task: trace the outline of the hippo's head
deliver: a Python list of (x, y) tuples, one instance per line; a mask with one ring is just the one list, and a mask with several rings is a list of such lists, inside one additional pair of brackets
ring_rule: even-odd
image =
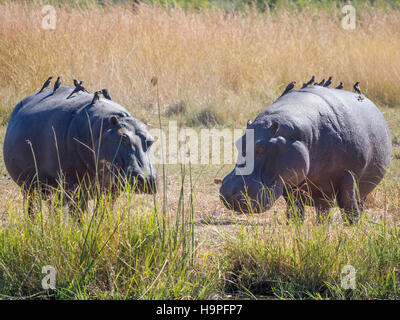
[[(264, 119), (260, 121), (256, 120), (253, 124), (249, 123), (245, 135), (236, 142), (239, 152), (238, 161), (233, 171), (224, 178), (220, 190), (220, 198), (228, 208), (240, 212), (262, 212), (270, 208), (276, 199), (285, 192), (285, 185), (297, 185), (304, 180), (309, 168), (309, 153), (294, 130), (287, 125), (282, 125), (277, 121)], [(252, 135), (253, 139), (247, 137)]]
[(112, 176), (114, 180), (119, 179), (133, 187), (134, 191), (148, 193), (156, 193), (157, 189), (156, 184), (156, 171), (151, 162), (149, 150), (154, 141), (153, 137), (147, 132), (146, 125), (130, 116), (125, 116), (111, 115), (109, 118), (103, 121), (103, 134), (94, 142), (96, 146), (100, 145), (100, 149), (95, 151), (98, 152), (98, 161), (100, 169), (107, 169), (101, 172), (108, 172), (108, 177)]

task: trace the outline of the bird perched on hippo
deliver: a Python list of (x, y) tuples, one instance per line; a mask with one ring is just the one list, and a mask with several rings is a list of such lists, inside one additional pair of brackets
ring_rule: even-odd
[[(336, 200), (343, 213), (343, 217), (350, 223), (356, 222), (367, 196), (383, 178), (391, 158), (391, 138), (387, 124), (383, 116), (374, 103), (365, 97), (361, 100), (354, 93), (340, 89), (323, 87), (319, 84), (286, 92), (264, 111), (258, 115), (254, 121), (249, 123), (245, 135), (238, 140), (239, 150), (246, 150), (246, 154), (240, 155), (234, 170), (223, 179), (220, 191), (220, 198), (227, 207), (242, 212), (262, 212), (271, 207), (276, 199), (283, 195), (287, 203), (287, 218), (298, 217), (303, 220), (306, 205), (315, 206), (319, 222), (326, 216)], [(253, 159), (253, 170), (248, 174), (242, 174), (241, 168), (248, 165)], [(246, 138), (251, 132), (254, 139), (246, 149)]]
[(42, 87), (38, 92), (39, 93), (40, 93), (46, 88), (50, 85), (52, 79), (51, 75), (44, 83)]
[[(130, 185), (135, 192), (156, 193), (156, 171), (151, 162), (149, 150), (154, 140), (147, 130), (146, 125), (133, 117), (124, 107), (113, 101), (100, 98), (100, 90), (95, 95), (85, 92), (81, 84), (77, 82), (75, 88), (57, 85), (55, 95), (52, 88), (42, 88), (40, 92), (34, 93), (25, 98), (17, 104), (13, 111), (7, 128), (3, 150), (5, 165), (12, 179), (21, 186), (24, 194), (28, 200), (28, 209), (32, 211), (32, 197), (28, 197), (37, 189), (48, 195), (51, 189), (57, 188), (61, 176), (65, 181), (65, 190), (73, 199), (77, 186), (90, 186), (99, 181), (105, 192), (111, 192), (116, 197), (116, 182)], [(94, 195), (89, 188), (81, 188), (78, 201), (82, 210), (86, 209), (88, 199)]]

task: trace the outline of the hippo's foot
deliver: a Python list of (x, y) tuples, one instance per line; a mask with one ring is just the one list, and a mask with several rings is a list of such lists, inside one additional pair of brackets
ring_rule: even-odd
[(354, 177), (350, 172), (346, 171), (342, 179), (339, 187), (338, 202), (339, 206), (342, 210), (344, 212), (343, 217), (346, 222), (350, 225), (358, 221), (359, 216), (359, 210), (358, 203), (356, 195), (356, 181)]
[(320, 204), (316, 206), (316, 218), (317, 224), (322, 224), (330, 221), (330, 214), (329, 216), (330, 210), (330, 206), (326, 205), (322, 205)]
[(28, 187), (24, 184), (22, 191), (23, 191), (24, 201), (24, 205), (25, 209), (27, 212), (30, 219), (34, 219), (35, 213), (38, 207), (39, 203), (39, 195), (36, 188), (32, 186)]
[(304, 210), (305, 210), (304, 206), (297, 206), (289, 205), (287, 206), (286, 215), (288, 220), (290, 220), (302, 222), (304, 221)]
[(36, 209), (36, 202), (33, 198), (33, 195), (28, 195), (30, 196), (26, 197), (25, 204), (26, 202), (26, 209), (28, 213), (29, 218), (32, 219), (34, 218), (34, 213)]
[(84, 201), (80, 199), (81, 200), (76, 199), (76, 202), (72, 203), (72, 202), (68, 204), (69, 213), (75, 218), (77, 222), (80, 222), (81, 220), (82, 214), (88, 210), (88, 201)]
[(72, 192), (67, 192), (69, 193), (68, 200), (69, 198), (68, 205), (69, 212), (79, 223), (81, 218), (82, 214), (88, 210), (88, 206), (89, 196), (88, 192), (84, 191), (82, 187), (78, 188)]
[(358, 222), (359, 216), (359, 212), (353, 211), (344, 211), (343, 220), (344, 218), (345, 223), (349, 224), (347, 225), (352, 225)]
[(360, 213), (364, 211), (365, 209), (366, 197), (362, 199), (359, 199), (357, 202), (358, 208), (360, 212)]

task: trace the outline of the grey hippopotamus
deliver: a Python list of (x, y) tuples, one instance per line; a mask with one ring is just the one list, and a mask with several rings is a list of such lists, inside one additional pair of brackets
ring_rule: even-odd
[[(134, 191), (151, 193), (156, 192), (156, 171), (151, 162), (149, 150), (154, 140), (148, 132), (144, 123), (132, 117), (126, 109), (117, 103), (107, 99), (93, 99), (94, 95), (83, 91), (77, 93), (66, 99), (74, 89), (67, 86), (61, 86), (54, 93), (52, 88), (31, 94), (17, 104), (10, 118), (4, 142), (4, 159), (6, 167), (13, 180), (22, 187), (26, 197), (39, 187), (44, 194), (57, 187), (62, 176), (65, 190), (73, 196), (88, 200), (90, 188), (98, 180), (102, 186), (101, 190), (108, 191), (112, 189), (115, 195), (116, 180), (123, 181), (133, 187)], [(86, 209), (87, 201), (79, 201), (80, 208)], [(38, 171), (39, 181), (35, 177)], [(80, 192), (76, 193), (78, 185)]]
[[(348, 91), (314, 85), (300, 90), (293, 90), (279, 98), (256, 118), (253, 123), (249, 123), (245, 135), (237, 141), (242, 150), (249, 150), (251, 157), (247, 154), (240, 155), (235, 169), (224, 178), (220, 190), (220, 196), (226, 206), (236, 211), (249, 212), (261, 212), (270, 208), (276, 199), (283, 195), (288, 205), (287, 214), (289, 218), (296, 216), (304, 218), (304, 205), (310, 205), (316, 208), (318, 220), (324, 218), (336, 201), (344, 213), (344, 217), (350, 224), (356, 220), (367, 196), (382, 179), (391, 159), (391, 139), (388, 127), (382, 114), (370, 100)], [(253, 159), (254, 167), (250, 174), (240, 174), (240, 168), (246, 165), (247, 159)], [(253, 148), (246, 147), (246, 136), (253, 129), (254, 143)]]

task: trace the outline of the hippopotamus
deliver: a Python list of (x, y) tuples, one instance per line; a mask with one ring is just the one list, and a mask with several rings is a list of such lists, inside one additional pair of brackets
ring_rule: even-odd
[[(281, 195), (285, 198), (287, 205), (287, 215), (289, 219), (296, 217), (303, 220), (305, 204), (316, 208), (318, 222), (329, 218), (329, 209), (336, 204), (340, 207), (344, 218), (350, 224), (356, 221), (363, 208), (367, 196), (383, 178), (391, 158), (391, 138), (387, 124), (381, 112), (368, 98), (348, 91), (314, 85), (298, 90), (293, 90), (280, 97), (248, 124), (245, 135), (237, 141), (238, 149), (243, 151), (239, 156), (235, 168), (223, 179), (220, 191), (220, 198), (228, 208), (245, 213), (251, 212), (258, 213), (269, 209)], [(248, 165), (248, 159), (253, 160), (251, 173), (241, 174), (240, 168)], [(245, 145), (248, 139), (252, 143), (251, 147)], [(250, 132), (253, 139), (245, 138)]]
[[(156, 193), (156, 171), (151, 162), (149, 150), (154, 140), (147, 130), (145, 124), (133, 117), (124, 107), (113, 101), (97, 97), (87, 92), (82, 91), (75, 93), (69, 98), (74, 89), (67, 86), (61, 86), (55, 91), (50, 88), (31, 94), (16, 105), (10, 118), (4, 142), (4, 157), (5, 165), (11, 177), (22, 189), (25, 196), (29, 199), (34, 197), (27, 197), (40, 188), (41, 193), (49, 194), (63, 182), (63, 187), (69, 196), (87, 200), (93, 195), (94, 185), (98, 181), (102, 191), (111, 191), (114, 196), (121, 187), (129, 185), (134, 192)], [(79, 201), (80, 209), (86, 209), (86, 201)], [(32, 203), (28, 202), (30, 211)]]

